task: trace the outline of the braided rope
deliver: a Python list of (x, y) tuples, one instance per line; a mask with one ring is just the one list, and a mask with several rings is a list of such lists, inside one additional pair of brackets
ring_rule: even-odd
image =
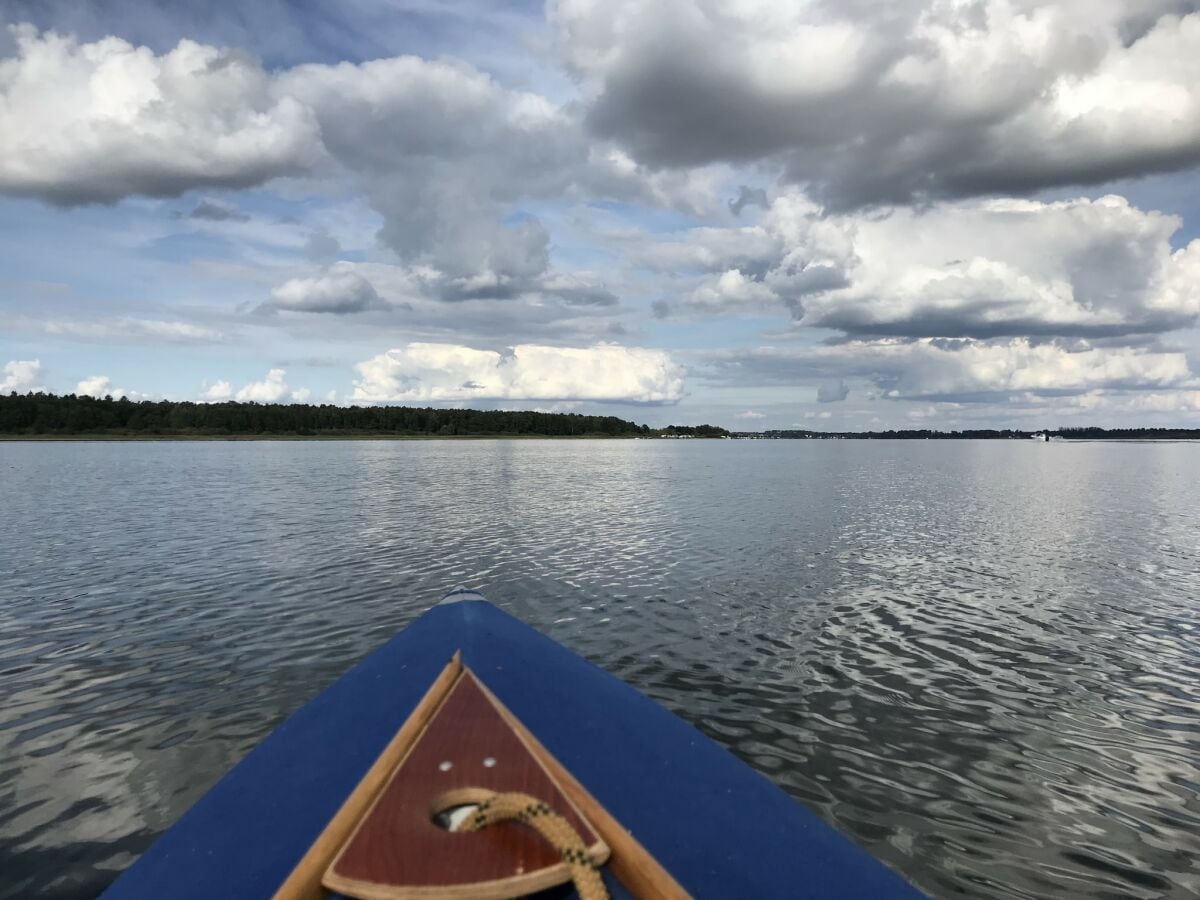
[(457, 831), (477, 831), (494, 823), (514, 819), (533, 828), (550, 843), (570, 868), (572, 880), (581, 900), (608, 900), (609, 896), (598, 869), (579, 835), (569, 822), (545, 803), (530, 795), (516, 792), (494, 794), (480, 804), (475, 812), (460, 823)]

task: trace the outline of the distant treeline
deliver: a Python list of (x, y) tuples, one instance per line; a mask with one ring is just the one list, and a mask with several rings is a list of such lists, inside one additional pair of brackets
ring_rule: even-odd
[[(1028, 438), (1032, 436), (1032, 432), (1012, 430), (991, 430), (939, 431), (924, 429), (910, 429), (906, 430), (859, 432), (827, 432), (804, 430), (775, 430), (762, 432), (761, 437), (773, 439), (974, 439), (1011, 439)], [(745, 434), (737, 436), (755, 437), (761, 435)]]
[(651, 432), (656, 435), (670, 437), (719, 438), (731, 436), (730, 432), (723, 428), (705, 424), (704, 425), (692, 426), (671, 425)]
[(1146, 428), (1107, 429), (1096, 427), (1066, 427), (1054, 430), (1031, 431), (1017, 430), (972, 429), (957, 431), (940, 431), (925, 429), (859, 432), (825, 432), (805, 430), (780, 430), (734, 433), (733, 437), (777, 439), (884, 439), (915, 440), (938, 439), (943, 440), (966, 439), (1029, 439), (1037, 435), (1075, 440), (1153, 439), (1168, 440), (1200, 439), (1200, 429)]
[(657, 430), (612, 416), (461, 409), (222, 402), (204, 403), (96, 398), (86, 396), (14, 393), (0, 396), (0, 435), (117, 435), (176, 436), (275, 435), (317, 436), (360, 435), (433, 435), (648, 436), (722, 437), (729, 433), (713, 426), (674, 426)]
[(1109, 429), (1093, 427), (1067, 427), (1049, 433), (1050, 435), (1079, 440), (1096, 439), (1156, 439), (1193, 440), (1200, 439), (1200, 429), (1166, 428), (1123, 428)]

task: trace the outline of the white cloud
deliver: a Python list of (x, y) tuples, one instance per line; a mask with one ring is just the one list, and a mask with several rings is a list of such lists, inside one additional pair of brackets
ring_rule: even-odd
[(62, 205), (115, 201), (131, 194), (168, 196), (201, 186), (246, 187), (276, 176), (308, 170), (320, 154), (319, 128), (311, 111), (292, 97), (277, 95), (260, 65), (242, 53), (217, 49), (185, 40), (163, 56), (115, 37), (82, 44), (73, 38), (18, 25), (12, 29), (17, 54), (0, 62), (0, 191), (39, 197)]
[(886, 218), (854, 222), (856, 260), (849, 273), (850, 287), (801, 300), (802, 322), (847, 330), (929, 335), (1062, 334), (1122, 334), (1163, 331), (1183, 326), (1200, 314), (1200, 241), (1173, 253), (1169, 239), (1183, 224), (1177, 217), (1137, 210), (1120, 197), (1109, 196), (1092, 201), (1082, 199), (1055, 203), (1011, 200), (949, 205), (920, 213), (901, 209)]
[(687, 306), (696, 309), (726, 313), (736, 309), (760, 311), (777, 305), (779, 298), (771, 287), (745, 274), (737, 269), (729, 269), (705, 282), (695, 289), (687, 299)]
[(269, 370), (266, 376), (263, 380), (246, 384), (235, 395), (234, 399), (240, 402), (278, 403), (290, 393), (290, 388), (285, 381), (286, 370), (279, 368), (274, 368)]
[(285, 380), (286, 370), (281, 368), (271, 368), (262, 380), (247, 383), (235, 393), (230, 382), (226, 380), (206, 381), (202, 382), (198, 397), (201, 402), (223, 402), (234, 400), (241, 402), (280, 403), (287, 399), (296, 403), (306, 403), (311, 397), (311, 392), (308, 388), (292, 389)]
[(734, 414), (734, 418), (740, 420), (761, 420), (767, 418), (766, 414), (752, 410), (747, 410)]
[(125, 396), (127, 392), (122, 388), (114, 387), (108, 376), (94, 375), (79, 381), (74, 390), (74, 394), (100, 398), (106, 396), (111, 396), (115, 399), (119, 399)]
[(1112, 393), (1095, 391), (1075, 397), (1066, 398), (1065, 408), (1077, 413), (1117, 413), (1123, 415), (1142, 413), (1158, 413), (1172, 415), (1183, 414), (1187, 415), (1200, 414), (1200, 390), (1179, 390), (1166, 392)]
[(290, 279), (272, 290), (270, 301), (264, 305), (268, 308), (300, 312), (343, 314), (361, 312), (382, 304), (379, 296), (371, 282), (356, 270), (352, 263), (336, 263), (314, 276)]
[(15, 360), (7, 362), (3, 369), (4, 378), (0, 382), (0, 393), (8, 394), (13, 392), (22, 393), (45, 391), (44, 387), (39, 385), (38, 381), (42, 376), (43, 368), (39, 359), (32, 360)]
[(1184, 353), (1119, 347), (1107, 348), (1087, 346), (1069, 348), (1051, 343), (1036, 344), (1025, 338), (1001, 341), (917, 339), (852, 340), (840, 344), (801, 348), (760, 348), (748, 351), (726, 351), (714, 355), (713, 363), (726, 378), (744, 384), (786, 384), (823, 380), (835, 373), (844, 378), (861, 378), (870, 381), (890, 399), (940, 398), (967, 401), (1005, 402), (1006, 398), (1022, 394), (1050, 395), (1076, 395), (1098, 390), (1149, 390), (1167, 388), (1194, 389), (1197, 385)]
[[(251, 187), (285, 175), (349, 176), (384, 220), (379, 237), (406, 262), (434, 267), (471, 296), (493, 290), (503, 294), (547, 271), (549, 235), (536, 217), (511, 218), (514, 205), (526, 199), (599, 196), (685, 203), (710, 191), (704, 175), (647, 172), (618, 151), (588, 138), (574, 104), (558, 105), (535, 93), (509, 89), (465, 63), (405, 56), (334, 65), (312, 64), (271, 72), (247, 55), (185, 40), (163, 55), (114, 37), (89, 43), (20, 25), (13, 31), (16, 54), (0, 60), (0, 191), (36, 197), (62, 205), (113, 201), (136, 195), (166, 196), (201, 187)], [(246, 213), (206, 199), (188, 215), (229, 224)], [(328, 256), (333, 245), (327, 239), (311, 245), (314, 256)]]
[(215, 402), (224, 402), (232, 399), (233, 395), (233, 391), (230, 382), (223, 380), (218, 380), (211, 383), (207, 381), (202, 382), (199, 396), (202, 401)]
[(507, 400), (577, 400), (667, 403), (678, 401), (683, 395), (683, 372), (664, 351), (600, 344), (585, 348), (564, 348), (526, 344), (513, 347), (509, 355), (450, 344), (412, 343), (358, 363), (353, 399), (360, 402)]
[(1166, 331), (1184, 326), (1200, 315), (1200, 240), (1174, 251), (1170, 240), (1183, 224), (1178, 217), (1139, 210), (1118, 196), (1051, 202), (1012, 200), (964, 201), (921, 210), (899, 209), (875, 216), (828, 216), (800, 195), (779, 196), (757, 226), (732, 229), (726, 241), (720, 229), (697, 229), (691, 249), (674, 242), (647, 254), (652, 262), (687, 259), (713, 272), (680, 306), (691, 312), (727, 312), (776, 304), (788, 305), (800, 324), (858, 333), (922, 336), (1119, 335)]
[(548, 14), (559, 30), (565, 56), (588, 86), (590, 123), (598, 134), (618, 140), (642, 163), (683, 167), (715, 162), (778, 161), (794, 181), (808, 184), (835, 205), (844, 207), (931, 197), (1026, 192), (1053, 185), (1091, 183), (1193, 165), (1200, 160), (1200, 14), (1177, 0), (1062, 2), (900, 0), (892, 3), (749, 0), (723, 5), (694, 0), (550, 0)]
[[(1008, 343), (996, 345), (973, 343), (951, 350), (942, 349), (932, 342), (922, 341), (913, 345), (912, 359), (893, 390), (900, 396), (942, 395), (966, 395), (975, 392), (1020, 391), (1043, 392), (1077, 392), (1099, 387), (1133, 387), (1170, 386), (1186, 382), (1191, 376), (1183, 353), (1155, 353), (1128, 348), (1088, 349), (1073, 352), (1050, 344), (1034, 345), (1022, 339)], [(886, 356), (889, 351), (885, 345), (876, 350)]]

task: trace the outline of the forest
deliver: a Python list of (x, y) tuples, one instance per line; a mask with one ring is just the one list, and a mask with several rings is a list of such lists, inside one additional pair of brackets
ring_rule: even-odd
[(723, 437), (729, 433), (714, 426), (672, 426), (657, 430), (616, 417), (523, 411), (422, 408), (395, 406), (353, 406), (235, 402), (210, 403), (147, 401), (38, 393), (0, 395), (0, 434), (39, 436), (117, 436), (198, 437), (247, 436), (446, 436), (649, 437), (660, 436)]

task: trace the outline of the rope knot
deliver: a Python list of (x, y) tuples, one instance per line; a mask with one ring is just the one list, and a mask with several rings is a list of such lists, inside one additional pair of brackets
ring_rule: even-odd
[(608, 900), (609, 895), (596, 865), (578, 833), (570, 822), (544, 802), (526, 794), (513, 792), (493, 794), (479, 805), (474, 815), (460, 823), (458, 831), (477, 831), (498, 822), (514, 819), (533, 828), (552, 846), (571, 869), (571, 876), (581, 900)]

